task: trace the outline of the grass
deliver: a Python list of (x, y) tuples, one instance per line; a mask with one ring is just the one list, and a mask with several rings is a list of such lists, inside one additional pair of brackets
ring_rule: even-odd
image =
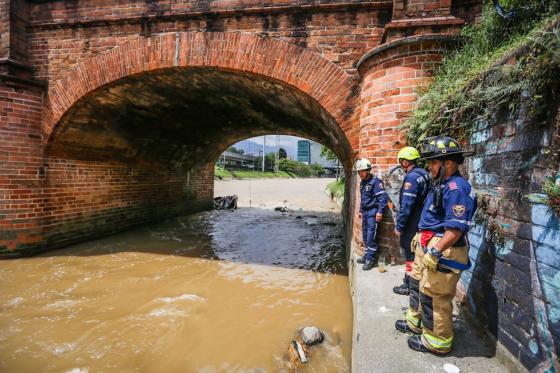
[(221, 179), (229, 179), (233, 178), (233, 176), (229, 171), (215, 165), (214, 172), (215, 177), (217, 177)]
[(246, 171), (230, 170), (231, 173), (235, 178), (240, 179), (266, 178), (293, 178), (293, 176), (288, 173), (283, 171), (274, 172), (264, 171), (266, 172), (256, 171)]
[(218, 166), (214, 167), (215, 176), (221, 179), (246, 179), (269, 178), (294, 178), (295, 176), (290, 173), (282, 171), (276, 172), (247, 171), (241, 170), (228, 170)]

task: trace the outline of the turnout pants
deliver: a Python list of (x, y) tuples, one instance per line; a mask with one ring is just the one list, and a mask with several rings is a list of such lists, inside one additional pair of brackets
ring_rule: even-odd
[[(453, 343), (452, 302), (456, 291), (456, 287), (461, 271), (439, 266), (437, 271), (432, 272), (422, 266), (422, 261), (424, 250), (420, 243), (420, 234), (417, 234), (413, 240), (416, 254), (410, 280), (410, 305), (406, 315), (406, 321), (411, 330), (422, 334), (422, 341), (427, 348), (437, 353), (446, 353), (450, 351)], [(453, 260), (464, 264), (468, 263), (468, 246), (459, 246), (447, 249), (442, 253), (444, 258)], [(433, 236), (428, 242), (427, 247), (432, 247), (442, 238)]]
[(362, 215), (362, 237), (366, 248), (365, 257), (366, 261), (370, 261), (374, 259), (377, 254), (378, 248), (376, 241), (377, 222), (375, 218), (375, 210), (373, 214), (369, 213), (366, 215), (364, 212)]

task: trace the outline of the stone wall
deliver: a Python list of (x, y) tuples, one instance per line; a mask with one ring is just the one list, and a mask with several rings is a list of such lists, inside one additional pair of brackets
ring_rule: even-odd
[(476, 154), (467, 164), (469, 178), (478, 193), (479, 203), (475, 227), (468, 236), (471, 244), (470, 255), (473, 268), (463, 274), (459, 290), (466, 295), (468, 313), (496, 337), (497, 341), (528, 369), (538, 371), (554, 371), (559, 368), (557, 353), (560, 346), (560, 228), (559, 211), (555, 212), (545, 204), (546, 197), (542, 193), (546, 175), (553, 175), (560, 170), (560, 118), (557, 114), (558, 102), (551, 99), (546, 101), (547, 109), (546, 117), (535, 116), (536, 104), (529, 92), (524, 92), (521, 104), (516, 106), (496, 105), (488, 113), (487, 119), (480, 119), (476, 124), (476, 130), (469, 139)]

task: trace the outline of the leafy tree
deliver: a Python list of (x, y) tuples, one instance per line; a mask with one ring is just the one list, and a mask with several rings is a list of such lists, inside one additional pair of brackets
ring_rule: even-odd
[[(272, 170), (274, 169), (275, 159), (275, 153), (271, 152), (265, 155), (265, 171), (268, 170)], [(256, 171), (261, 171), (262, 169), (262, 156), (260, 157), (256, 157), (254, 166)]]
[(271, 152), (265, 155), (265, 170), (274, 170), (275, 162), (275, 153)]
[(338, 161), (338, 157), (337, 156), (332, 150), (327, 147), (323, 145), (322, 144), (320, 155), (330, 161), (334, 162)]
[(315, 176), (321, 176), (325, 174), (325, 170), (323, 166), (317, 163), (315, 163), (311, 165), (310, 168)]
[(284, 158), (279, 160), (279, 170), (291, 173), (295, 173), (296, 168), (298, 162)]
[(336, 168), (337, 166), (336, 173), (336, 179), (338, 182), (339, 176), (339, 160), (337, 156), (332, 150), (327, 147), (323, 145), (322, 144), (321, 151), (321, 156), (334, 163), (336, 162)]
[(279, 148), (279, 152), (278, 150), (279, 155), (279, 159), (286, 159), (287, 157), (287, 153), (285, 149), (283, 148)]

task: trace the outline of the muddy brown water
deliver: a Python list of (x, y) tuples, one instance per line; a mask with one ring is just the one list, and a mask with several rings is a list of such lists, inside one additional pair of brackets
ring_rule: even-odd
[[(337, 209), (321, 191), (328, 180), (272, 181), (217, 182), (216, 193), (239, 192), (241, 208), (236, 211), (213, 211), (180, 217), (117, 235), (77, 245), (30, 258), (0, 261), (0, 279), (2, 286), (0, 297), (0, 372), (266, 372), (289, 371), (285, 358), (288, 345), (298, 327), (316, 325), (326, 332), (326, 342), (313, 349), (311, 361), (297, 372), (344, 372), (350, 370), (352, 310), (342, 239), (341, 217)], [(276, 197), (293, 211), (288, 213), (273, 211)], [(243, 196), (249, 182), (251, 187), (250, 202)]]

